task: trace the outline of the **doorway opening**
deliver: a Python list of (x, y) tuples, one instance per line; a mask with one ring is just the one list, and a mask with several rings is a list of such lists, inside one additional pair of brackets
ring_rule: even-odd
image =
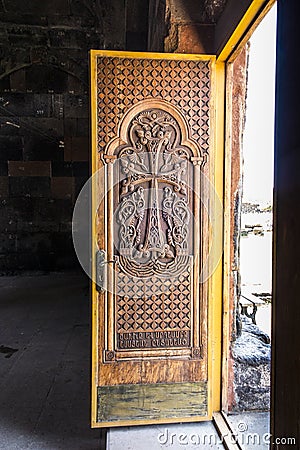
[(240, 258), (241, 284), (242, 293), (250, 293), (263, 300), (263, 304), (257, 304), (256, 322), (259, 327), (271, 337), (271, 306), (272, 284), (272, 226), (273, 192), (274, 140), (275, 75), (275, 43), (276, 9), (272, 8), (252, 36), (250, 42), (248, 73), (248, 91), (246, 109), (246, 118), (243, 142), (243, 157), (244, 161), (241, 221)]
[[(231, 204), (233, 215), (231, 242), (233, 270), (230, 291), (234, 299), (233, 303), (234, 311), (230, 349), (229, 378), (227, 396), (225, 401), (228, 423), (245, 449), (255, 448), (256, 442), (251, 446), (252, 439), (246, 439), (256, 433), (261, 444), (267, 447), (269, 443), (260, 441), (269, 431), (270, 389), (271, 343), (272, 271), (272, 227), (274, 131), (275, 85), (276, 8), (273, 7), (254, 31), (249, 41), (233, 63), (231, 69), (235, 76), (234, 83), (244, 82), (244, 90), (240, 95), (244, 95), (244, 110), (238, 112), (241, 122), (239, 140), (240, 151), (231, 154), (231, 173), (233, 181), (231, 185)], [(233, 104), (232, 119), (232, 128), (237, 120), (235, 116), (237, 112)], [(241, 90), (241, 85), (230, 87), (233, 100), (237, 87)], [(246, 79), (242, 79), (238, 71), (246, 68)], [(231, 136), (233, 148), (236, 143)], [(239, 102), (243, 107), (243, 99)]]

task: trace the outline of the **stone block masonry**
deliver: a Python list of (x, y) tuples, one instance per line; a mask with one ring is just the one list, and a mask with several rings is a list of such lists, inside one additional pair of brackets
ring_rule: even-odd
[[(103, 19), (112, 7), (104, 2), (100, 11), (94, 2), (86, 0), (46, 0), (42, 2), (15, 0), (4, 0), (0, 5), (0, 200), (0, 273), (13, 273), (22, 270), (56, 270), (75, 267), (78, 263), (72, 246), (71, 225), (73, 207), (79, 192), (89, 175), (89, 149), (88, 51), (93, 48), (104, 48), (107, 37), (112, 40), (109, 24), (105, 24), (105, 33)], [(123, 26), (121, 21), (117, 24), (121, 30)]]

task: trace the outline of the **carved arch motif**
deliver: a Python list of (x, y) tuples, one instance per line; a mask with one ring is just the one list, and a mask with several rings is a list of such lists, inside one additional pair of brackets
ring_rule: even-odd
[(104, 157), (109, 162), (114, 155), (120, 162), (120, 179), (119, 202), (116, 212), (117, 231), (115, 239), (119, 254), (118, 258), (119, 268), (130, 276), (146, 277), (157, 275), (167, 278), (176, 277), (187, 269), (190, 264), (192, 251), (191, 247), (193, 224), (192, 204), (193, 180), (192, 166), (189, 161), (203, 163), (204, 159), (197, 144), (189, 138), (188, 127), (181, 113), (174, 107), (163, 101), (149, 99), (139, 103), (129, 110), (121, 123), (118, 135), (110, 144)]

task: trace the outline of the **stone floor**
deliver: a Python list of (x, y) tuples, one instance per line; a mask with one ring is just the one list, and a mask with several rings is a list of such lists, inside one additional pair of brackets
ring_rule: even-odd
[[(90, 429), (90, 344), (88, 280), (80, 273), (55, 273), (46, 275), (37, 274), (18, 277), (0, 277), (0, 449), (11, 450), (80, 450), (139, 450), (212, 448), (217, 450), (223, 448), (212, 422), (193, 424), (183, 424), (111, 429), (108, 433), (106, 448), (104, 432)], [(249, 432), (268, 433), (268, 415), (259, 413), (249, 415), (235, 415), (230, 418), (232, 427), (242, 433), (240, 422), (245, 423)], [(243, 449), (268, 448), (262, 446), (256, 447), (244, 445)]]
[(270, 414), (267, 412), (243, 412), (245, 413), (232, 414), (228, 416), (228, 420), (233, 431), (240, 445), (243, 450), (267, 450), (271, 441), (271, 437), (269, 433), (270, 427)]
[[(110, 429), (107, 436), (107, 450), (162, 450), (167, 449), (176, 450), (185, 449), (189, 450), (196, 449), (224, 449), (222, 441), (218, 435), (212, 422), (202, 422), (198, 423), (192, 423), (138, 427)], [(269, 412), (250, 412), (231, 415), (227, 418), (233, 433), (232, 438), (228, 430), (228, 440), (231, 444), (235, 440), (239, 443), (241, 450), (267, 450), (271, 441), (271, 437), (269, 433)]]
[(90, 450), (104, 448), (101, 444), (101, 430), (91, 430), (89, 425), (90, 417), (89, 375), (90, 365), (89, 351), (90, 345), (88, 283), (86, 278), (81, 275), (71, 273), (20, 277), (0, 277), (0, 449), (11, 450), (23, 449), (46, 450), (74, 450), (81, 449)]
[(131, 427), (131, 428), (126, 427), (115, 429), (109, 429), (107, 437), (107, 450), (162, 450), (166, 449), (176, 450), (183, 449), (187, 450), (198, 449), (211, 449), (220, 450), (225, 448), (220, 439), (212, 422), (201, 422), (199, 423), (192, 423), (165, 425)]

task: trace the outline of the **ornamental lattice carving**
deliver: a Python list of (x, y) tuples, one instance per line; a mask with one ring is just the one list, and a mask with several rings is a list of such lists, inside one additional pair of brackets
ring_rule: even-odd
[(198, 142), (204, 153), (209, 153), (209, 131), (210, 111), (209, 107), (211, 83), (210, 81), (211, 65), (210, 61), (187, 61), (132, 58), (105, 57), (98, 57), (98, 150), (103, 153), (108, 143), (117, 135), (119, 122), (128, 109), (138, 102), (148, 98), (162, 99), (179, 108), (187, 122), (191, 133), (190, 137)]
[(123, 350), (127, 349), (162, 347), (189, 347), (191, 336), (191, 281), (190, 270), (188, 270), (174, 279), (168, 281), (157, 276), (147, 280), (139, 279), (134, 279), (122, 273), (118, 273), (118, 281), (119, 291), (116, 301), (117, 345), (119, 349)]

